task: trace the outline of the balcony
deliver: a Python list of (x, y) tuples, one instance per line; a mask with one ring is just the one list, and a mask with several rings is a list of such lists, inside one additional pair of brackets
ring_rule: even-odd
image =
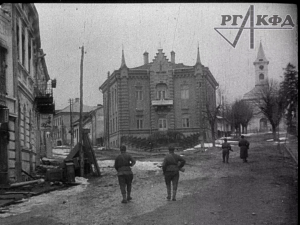
[(151, 103), (153, 107), (154, 107), (156, 112), (161, 113), (167, 113), (171, 108), (173, 104), (173, 100), (159, 99), (161, 100), (152, 100)]
[(42, 114), (53, 114), (55, 111), (55, 105), (53, 99), (53, 93), (52, 84), (39, 84), (39, 82), (36, 88), (36, 95), (35, 100), (37, 107), (38, 112)]
[(152, 100), (152, 106), (172, 106), (173, 104), (173, 100), (160, 99), (158, 100)]

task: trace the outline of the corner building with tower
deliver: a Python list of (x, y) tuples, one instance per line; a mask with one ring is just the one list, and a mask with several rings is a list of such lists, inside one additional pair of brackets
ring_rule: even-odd
[(211, 108), (216, 108), (216, 90), (218, 84), (208, 67), (202, 66), (198, 47), (197, 58), (194, 66), (188, 66), (181, 63), (175, 63), (175, 52), (171, 51), (171, 60), (168, 59), (162, 49), (158, 49), (158, 51), (152, 62), (149, 62), (149, 55), (146, 51), (143, 55), (145, 64), (134, 68), (128, 68), (125, 62), (124, 50), (122, 53), (121, 67), (108, 76), (104, 83), (99, 88), (103, 93), (105, 145), (111, 147), (119, 147), (122, 143), (122, 139), (129, 136), (145, 138), (157, 131), (169, 131), (169, 130), (182, 132), (186, 136), (199, 133), (204, 140), (209, 140), (211, 136), (205, 111), (208, 103)]

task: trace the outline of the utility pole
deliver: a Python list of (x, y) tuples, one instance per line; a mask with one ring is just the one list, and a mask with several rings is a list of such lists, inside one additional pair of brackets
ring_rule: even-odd
[(83, 100), (83, 68), (84, 50), (84, 46), (82, 46), (81, 49), (81, 56), (80, 73), (80, 113), (79, 130), (79, 146), (80, 164), (80, 176), (83, 177), (84, 175), (84, 161), (83, 144), (82, 146), (83, 141), (81, 140), (83, 140), (82, 136), (83, 132), (82, 122)]
[(225, 123), (224, 112), (225, 108), (224, 103), (224, 96), (222, 95), (221, 99), (222, 97), (222, 123), (223, 129), (223, 133), (222, 137), (224, 134), (224, 137), (227, 137), (225, 127)]
[(73, 104), (73, 99), (69, 99), (70, 107), (70, 129), (71, 141), (70, 146), (70, 150), (71, 152), (73, 147), (74, 141), (74, 136), (72, 120)]
[(108, 80), (107, 99), (107, 112), (106, 129), (106, 135), (107, 133), (106, 142), (106, 148), (109, 149), (110, 149), (110, 132), (109, 134), (110, 130), (109, 128), (110, 122), (110, 74), (109, 70), (107, 76)]

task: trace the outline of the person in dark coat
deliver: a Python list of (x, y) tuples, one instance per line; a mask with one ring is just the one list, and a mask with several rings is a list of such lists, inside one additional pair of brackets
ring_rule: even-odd
[(167, 200), (171, 200), (171, 182), (173, 187), (173, 191), (172, 200), (176, 202), (176, 196), (179, 178), (179, 170), (182, 170), (186, 162), (181, 156), (174, 153), (175, 149), (175, 147), (173, 146), (169, 146), (169, 154), (165, 156), (164, 161), (163, 159), (162, 167), (166, 185), (167, 189)]
[(225, 138), (224, 141), (224, 143), (222, 143), (222, 153), (223, 163), (226, 163), (224, 162), (228, 163), (229, 157), (229, 152), (234, 150), (231, 149), (231, 145), (227, 142), (227, 138)]
[[(131, 167), (135, 165), (136, 161), (130, 154), (126, 153), (126, 146), (121, 145), (123, 146), (120, 147), (121, 154), (116, 157), (115, 161), (114, 166), (117, 171), (118, 179), (121, 191), (122, 196), (123, 198), (122, 203), (126, 203), (131, 200), (132, 200), (131, 193), (132, 186), (133, 174), (131, 168)], [(126, 192), (127, 189), (127, 194)]]
[(243, 159), (243, 162), (249, 162), (247, 161), (248, 153), (249, 145), (250, 145), (248, 141), (245, 138), (244, 140), (244, 135), (242, 135), (238, 145), (239, 145), (240, 149), (240, 158)]

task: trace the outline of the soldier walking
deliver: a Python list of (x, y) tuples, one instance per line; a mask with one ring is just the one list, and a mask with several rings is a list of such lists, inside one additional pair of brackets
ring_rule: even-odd
[(121, 191), (122, 196), (123, 198), (121, 202), (123, 203), (127, 203), (128, 201), (132, 200), (131, 193), (132, 186), (133, 174), (131, 168), (131, 167), (135, 165), (136, 161), (130, 154), (126, 153), (126, 146), (121, 146), (120, 148), (121, 154), (116, 157), (115, 161), (114, 166), (117, 171), (118, 179)]
[(173, 191), (172, 200), (176, 202), (176, 194), (178, 185), (179, 177), (179, 170), (182, 170), (186, 162), (181, 156), (174, 153), (175, 149), (175, 147), (173, 146), (169, 146), (169, 154), (165, 156), (162, 166), (164, 176), (167, 189), (167, 200), (171, 200), (171, 182), (173, 187)]
[(244, 135), (241, 135), (241, 141), (240, 139), (238, 146), (239, 144), (240, 150), (240, 158), (244, 160), (242, 161), (246, 163), (247, 161), (248, 163), (247, 159), (248, 155), (248, 151), (250, 143), (245, 139), (244, 140)]
[(228, 162), (229, 158), (229, 151), (234, 151), (231, 149), (231, 145), (227, 142), (227, 137), (226, 139), (225, 137), (224, 142), (222, 145), (222, 153), (223, 163), (230, 163)]

